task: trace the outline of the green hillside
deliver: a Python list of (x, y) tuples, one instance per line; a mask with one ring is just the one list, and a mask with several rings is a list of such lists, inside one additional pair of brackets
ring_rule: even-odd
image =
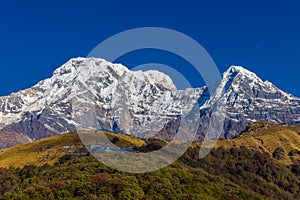
[[(194, 143), (180, 159), (170, 166), (154, 172), (141, 174), (133, 174), (116, 171), (100, 163), (93, 156), (75, 156), (68, 153), (85, 151), (75, 133), (66, 134), (7, 149), (0, 151), (0, 199), (142, 199), (146, 200), (156, 199), (223, 199), (300, 199), (300, 163), (298, 156), (299, 126), (277, 125), (258, 122), (249, 127), (242, 135), (230, 140), (220, 140), (216, 146), (206, 158), (199, 159), (198, 154), (201, 143)], [(155, 150), (166, 143), (158, 140), (143, 140), (125, 135), (106, 133), (111, 141), (121, 147), (132, 147), (141, 153)], [(71, 149), (64, 149), (65, 146), (71, 146)]]
[[(13, 147), (2, 150), (0, 150), (0, 167), (6, 167), (6, 168), (11, 166), (16, 167), (23, 167), (26, 165), (34, 165), (41, 166), (45, 164), (53, 165), (57, 162), (59, 158), (72, 152), (86, 151), (84, 146), (83, 146), (81, 141), (76, 132), (72, 132), (74, 133), (69, 133), (51, 137), (36, 141), (23, 145)], [(106, 132), (107, 137), (112, 140), (115, 137), (119, 138), (117, 143), (116, 141), (116, 145), (122, 147), (135, 146), (141, 146), (144, 142), (144, 140), (136, 138), (131, 137), (127, 135), (123, 135)], [(64, 147), (71, 147), (68, 149), (64, 149)]]

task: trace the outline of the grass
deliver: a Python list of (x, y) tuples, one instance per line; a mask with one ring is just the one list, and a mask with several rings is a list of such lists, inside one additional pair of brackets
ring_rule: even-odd
[(217, 142), (216, 148), (223, 146), (226, 149), (233, 147), (239, 147), (244, 146), (248, 148), (266, 152), (272, 156), (272, 155), (277, 148), (280, 147), (284, 150), (284, 155), (282, 159), (278, 160), (278, 162), (283, 164), (288, 165), (293, 163), (292, 159), (296, 159), (300, 160), (300, 156), (296, 155), (292, 157), (288, 155), (290, 151), (295, 149), (300, 151), (300, 126), (292, 125), (281, 125), (262, 122), (256, 122), (249, 127), (247, 131), (246, 131), (240, 135), (233, 139), (227, 140), (221, 140)]
[[(273, 152), (280, 146), (284, 150), (284, 157), (276, 162), (278, 162), (287, 165), (293, 164), (293, 160), (300, 160), (300, 155), (289, 156), (288, 153), (295, 149), (300, 151), (300, 126), (292, 125), (279, 125), (262, 122), (256, 122), (249, 127), (248, 130), (235, 138), (227, 140), (219, 140), (214, 148), (223, 147), (226, 149), (233, 147), (237, 147), (238, 148), (242, 146), (262, 152), (266, 152), (272, 156)], [(59, 158), (71, 152), (75, 151), (79, 148), (83, 147), (81, 141), (76, 133), (69, 133), (40, 140), (27, 144), (9, 148), (0, 151), (0, 167), (21, 167), (32, 164), (39, 166), (43, 165), (47, 163), (51, 165), (57, 162)], [(137, 146), (139, 147), (145, 144), (145, 140), (129, 136), (129, 135), (106, 132), (106, 137), (112, 141), (114, 138), (118, 138), (117, 142), (114, 144), (120, 147), (130, 147)], [(191, 147), (201, 146), (202, 142), (194, 142)], [(64, 150), (63, 146), (72, 146), (71, 149)], [(91, 133), (88, 130), (87, 133)]]
[[(23, 145), (13, 147), (6, 149), (0, 151), (0, 167), (4, 167), (7, 168), (11, 166), (16, 167), (22, 167), (26, 165), (34, 165), (41, 166), (47, 163), (48, 164), (52, 165), (57, 162), (59, 158), (67, 154), (78, 150), (84, 148), (81, 141), (76, 132), (72, 132), (39, 140)], [(116, 136), (119, 140), (116, 146), (125, 147), (138, 146), (144, 144), (144, 140), (125, 135), (117, 134), (106, 132), (107, 138), (112, 139)], [(71, 146), (71, 149), (64, 149), (63, 146)]]
[(12, 166), (17, 167), (22, 167), (26, 165), (34, 164), (35, 165), (40, 166), (47, 163), (49, 164), (53, 164), (58, 161), (58, 158), (70, 152), (73, 149), (67, 150), (63, 150), (63, 147), (69, 145), (81, 143), (76, 133), (68, 133), (62, 135), (51, 137), (33, 142), (28, 144), (18, 146), (5, 149), (0, 151), (0, 167), (8, 167)]

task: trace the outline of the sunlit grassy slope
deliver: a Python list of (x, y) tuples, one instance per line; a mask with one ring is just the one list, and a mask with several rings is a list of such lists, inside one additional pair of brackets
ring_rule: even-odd
[(56, 162), (58, 158), (66, 154), (70, 150), (63, 150), (63, 147), (67, 145), (76, 144), (81, 143), (76, 133), (69, 133), (44, 139), (40, 140), (27, 144), (9, 148), (0, 151), (0, 167), (7, 167), (12, 166), (17, 167), (21, 167), (25, 165), (35, 164), (36, 165), (42, 165), (46, 163), (52, 164)]
[(281, 159), (278, 159), (278, 163), (279, 162), (287, 165), (292, 163), (292, 159), (296, 160), (300, 160), (300, 155), (296, 154), (292, 156), (288, 155), (291, 151), (295, 150), (300, 152), (300, 126), (294, 125), (281, 125), (262, 122), (256, 122), (249, 127), (245, 132), (233, 139), (227, 140), (221, 140), (217, 142), (216, 148), (221, 146), (225, 148), (238, 147), (244, 146), (250, 149), (254, 149), (263, 152), (263, 151), (268, 153), (272, 156), (276, 149), (281, 148), (284, 150), (283, 154)]
[[(80, 139), (77, 133), (74, 132), (70, 133), (64, 134), (57, 136), (51, 137), (40, 140), (27, 144), (9, 148), (0, 151), (0, 167), (10, 167), (8, 166), (21, 167), (32, 164), (39, 166), (43, 165), (47, 163), (51, 165), (57, 162), (59, 158), (71, 152), (82, 151), (84, 148)], [(119, 138), (118, 142), (116, 142), (116, 145), (121, 147), (136, 146), (142, 145), (144, 142), (143, 140), (125, 135), (111, 133), (105, 132), (109, 139), (113, 139), (115, 137)], [(65, 146), (70, 146), (70, 149), (64, 149)]]
[[(257, 150), (261, 152), (267, 152), (272, 156), (275, 150), (279, 148), (283, 148), (282, 158), (278, 159), (278, 162), (286, 165), (291, 164), (293, 159), (300, 160), (300, 154), (296, 154), (292, 156), (288, 154), (294, 150), (298, 150), (300, 153), (300, 126), (292, 125), (280, 125), (261, 122), (256, 122), (249, 127), (245, 132), (233, 139), (225, 140), (219, 140), (214, 148), (223, 147), (226, 149), (233, 147), (239, 147), (244, 146), (248, 148)], [(77, 151), (83, 148), (81, 141), (76, 133), (69, 133), (44, 139), (27, 144), (6, 149), (0, 151), (0, 167), (7, 167), (12, 166), (17, 167), (21, 167), (32, 164), (40, 166), (47, 163), (51, 165), (58, 161), (59, 158), (71, 152)], [(131, 137), (127, 135), (110, 133), (105, 133), (111, 141), (115, 136), (119, 139), (115, 144), (120, 147), (141, 146), (146, 142), (144, 140), (137, 138)], [(201, 142), (197, 142), (192, 145), (193, 147), (201, 145)], [(71, 146), (71, 149), (64, 149), (63, 146)]]
[[(37, 141), (24, 145), (3, 150), (0, 153), (0, 199), (59, 199), (63, 197), (69, 199), (175, 199), (279, 199), (300, 199), (300, 164), (299, 159), (300, 135), (300, 126), (286, 125), (278, 125), (260, 122), (256, 122), (238, 137), (228, 140), (219, 140), (215, 147), (205, 158), (199, 159), (199, 150), (200, 142), (196, 142), (175, 162), (169, 166), (154, 172), (142, 174), (133, 174), (120, 172), (104, 165), (92, 156), (63, 156), (71, 152), (86, 151), (81, 142), (77, 133), (69, 133)], [(155, 150), (165, 145), (164, 141), (153, 139), (145, 140), (120, 134), (106, 133), (109, 139), (119, 147), (129, 147), (138, 146), (134, 149), (140, 153)], [(79, 133), (81, 139), (86, 138), (93, 143), (101, 133), (87, 130)], [(274, 158), (273, 153), (280, 147), (279, 156)], [(2, 167), (8, 168), (10, 165), (16, 168), (4, 169)], [(65, 146), (72, 147), (65, 150)]]

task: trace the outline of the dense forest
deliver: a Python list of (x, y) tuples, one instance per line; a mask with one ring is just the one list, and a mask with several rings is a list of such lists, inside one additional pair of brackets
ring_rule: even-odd
[[(21, 168), (15, 168), (13, 167), (0, 169), (0, 199), (18, 199), (22, 200), (31, 199), (142, 199), (146, 200), (157, 199), (198, 199), (229, 199), (233, 200), (242, 199), (300, 199), (300, 163), (296, 162), (288, 166), (280, 164), (273, 157), (268, 154), (242, 147), (225, 149), (221, 147), (213, 150), (208, 156), (203, 159), (198, 158), (199, 147), (191, 148), (176, 162), (170, 166), (154, 172), (141, 174), (131, 174), (117, 171), (106, 166), (97, 161), (93, 156), (76, 156), (66, 155), (60, 158), (58, 162), (53, 166), (46, 164), (42, 166), (29, 165)], [(151, 141), (156, 144), (149, 143), (145, 145), (140, 149), (135, 150), (146, 152), (148, 147), (152, 150), (163, 144), (156, 141)]]

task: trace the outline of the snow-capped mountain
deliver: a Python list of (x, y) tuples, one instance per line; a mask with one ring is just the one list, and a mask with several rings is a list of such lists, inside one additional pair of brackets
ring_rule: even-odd
[[(202, 119), (208, 118), (212, 108), (215, 104), (212, 99), (220, 105), (224, 106), (226, 115), (224, 125), (223, 138), (230, 138), (242, 132), (250, 124), (255, 121), (264, 121), (276, 123), (293, 124), (300, 124), (300, 99), (293, 96), (282, 91), (268, 81), (263, 81), (253, 73), (239, 66), (232, 66), (223, 74), (223, 78), (219, 86), (219, 91), (223, 90), (222, 95), (217, 95), (206, 101), (206, 107), (202, 109), (203, 115)], [(205, 120), (202, 121), (204, 129), (200, 127), (199, 134), (205, 132)]]
[(221, 107), (225, 114), (225, 121), (221, 136), (225, 138), (232, 137), (242, 131), (252, 122), (258, 120), (280, 123), (300, 124), (300, 99), (281, 91), (269, 82), (264, 82), (253, 73), (241, 67), (233, 66), (223, 74), (223, 80), (217, 85), (214, 93), (210, 95), (207, 87), (199, 88), (189, 88), (185, 90), (177, 90), (172, 81), (168, 76), (160, 72), (152, 70), (144, 72), (140, 71), (132, 71), (120, 64), (113, 64), (102, 59), (94, 58), (78, 58), (72, 59), (56, 70), (51, 78), (43, 80), (31, 88), (0, 98), (0, 132), (12, 132), (26, 135), (33, 140), (67, 132), (82, 128), (112, 129), (141, 137), (148, 137), (164, 129), (164, 135), (177, 133), (174, 125), (185, 115), (196, 109), (200, 114), (198, 133), (198, 139), (203, 138), (208, 132), (208, 126), (217, 107)]
[(157, 71), (131, 71), (127, 68), (119, 64), (112, 64), (102, 59), (90, 58), (76, 58), (69, 61), (61, 67), (55, 70), (52, 77), (41, 82), (29, 89), (17, 92), (5, 97), (0, 97), (0, 128), (4, 131), (17, 132), (28, 136), (33, 139), (38, 139), (53, 135), (76, 130), (76, 128), (99, 128), (111, 130), (112, 129), (140, 136), (144, 136), (154, 131), (158, 131), (168, 122), (172, 119), (176, 118), (186, 111), (191, 109), (201, 94), (202, 89), (188, 89), (184, 91), (178, 91), (169, 77), (162, 73)]

